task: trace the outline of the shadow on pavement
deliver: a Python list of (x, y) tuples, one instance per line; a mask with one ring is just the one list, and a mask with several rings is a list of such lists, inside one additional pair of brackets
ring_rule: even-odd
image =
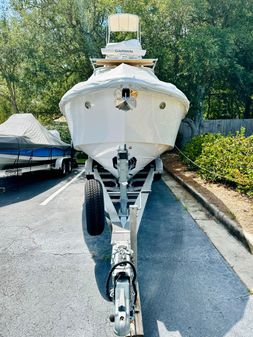
[(28, 200), (48, 190), (64, 180), (68, 180), (73, 178), (73, 173), (77, 171), (75, 169), (71, 174), (66, 177), (59, 177), (55, 172), (49, 171), (31, 172), (31, 173), (16, 177), (0, 178), (0, 187), (6, 191), (0, 193), (0, 207)]
[(150, 197), (140, 228), (138, 242), (138, 275), (141, 295), (145, 337), (163, 337), (167, 336), (184, 337), (223, 337), (242, 318), (248, 299), (247, 291), (239, 279), (217, 251), (207, 237), (199, 228), (189, 214), (175, 198), (163, 182), (153, 183), (153, 191)]
[(106, 296), (106, 281), (110, 270), (111, 260), (111, 243), (110, 245), (111, 233), (106, 223), (105, 228), (102, 234), (98, 236), (90, 236), (87, 231), (86, 226), (86, 221), (85, 208), (83, 203), (82, 218), (82, 222), (83, 234), (84, 240), (86, 244), (95, 263), (95, 267), (94, 271), (97, 284), (99, 290), (101, 295), (104, 299), (108, 300)]

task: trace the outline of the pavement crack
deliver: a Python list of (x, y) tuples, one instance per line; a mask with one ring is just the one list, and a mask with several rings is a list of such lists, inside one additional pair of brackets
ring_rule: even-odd
[(64, 253), (59, 253), (45, 252), (45, 253), (56, 256), (60, 256), (75, 255), (82, 255), (85, 253), (76, 253), (72, 252)]
[(32, 232), (35, 231), (29, 226), (27, 225), (23, 228), (25, 228)]
[(18, 240), (13, 240), (9, 245), (3, 248), (2, 248), (0, 252), (3, 252), (7, 250), (15, 243), (21, 239), (16, 239)]

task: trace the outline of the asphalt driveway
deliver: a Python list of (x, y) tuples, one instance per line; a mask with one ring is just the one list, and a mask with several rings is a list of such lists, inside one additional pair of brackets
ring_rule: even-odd
[[(26, 178), (14, 184), (4, 193), (0, 193), (0, 255), (1, 267), (0, 290), (0, 337), (113, 337), (113, 327), (108, 318), (113, 311), (112, 304), (105, 299), (105, 282), (110, 266), (110, 234), (108, 228), (99, 238), (89, 237), (83, 227), (84, 218), (82, 213), (83, 203), (84, 179), (82, 175), (48, 202), (44, 202), (74, 176), (60, 180), (52, 177)], [(253, 301), (238, 277), (198, 226), (187, 211), (175, 197), (163, 181), (155, 182), (144, 214), (138, 238), (138, 274), (142, 303), (145, 337), (253, 337)]]

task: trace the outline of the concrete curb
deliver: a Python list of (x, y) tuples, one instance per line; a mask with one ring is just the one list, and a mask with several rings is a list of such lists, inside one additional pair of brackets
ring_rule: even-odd
[(244, 231), (240, 228), (236, 222), (231, 219), (225, 214), (221, 211), (213, 204), (211, 203), (193, 187), (186, 183), (183, 179), (172, 172), (165, 167), (166, 172), (169, 174), (179, 183), (194, 197), (213, 215), (225, 226), (230, 233), (232, 235), (242, 242), (246, 249), (250, 251), (252, 255), (253, 253), (253, 243), (247, 240), (248, 235), (244, 233)]

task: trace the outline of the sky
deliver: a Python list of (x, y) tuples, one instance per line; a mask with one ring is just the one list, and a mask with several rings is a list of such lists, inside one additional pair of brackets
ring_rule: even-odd
[(4, 17), (6, 15), (6, 11), (8, 11), (9, 1), (10, 0), (0, 0), (0, 18)]

